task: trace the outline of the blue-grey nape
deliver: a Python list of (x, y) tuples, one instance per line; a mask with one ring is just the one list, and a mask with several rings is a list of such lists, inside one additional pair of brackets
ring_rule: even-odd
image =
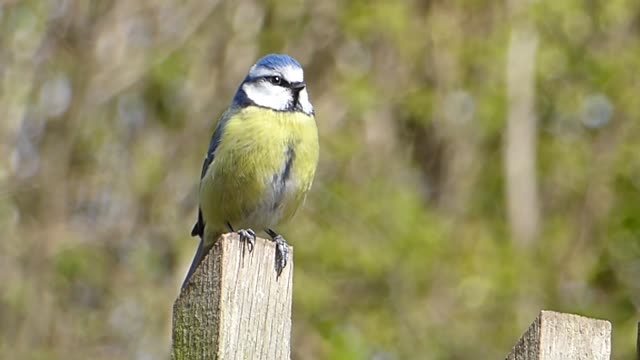
[[(232, 100), (232, 106), (238, 108), (243, 108), (247, 107), (251, 105), (255, 105), (253, 101), (250, 100), (246, 93), (242, 89), (242, 84), (235, 94)], [(248, 79), (244, 79), (246, 80), (242, 83), (248, 81)]]
[(285, 54), (269, 54), (259, 60), (256, 64), (257, 67), (265, 67), (270, 69), (275, 70), (289, 66), (297, 67), (298, 68), (302, 68), (301, 64), (296, 60), (290, 56)]

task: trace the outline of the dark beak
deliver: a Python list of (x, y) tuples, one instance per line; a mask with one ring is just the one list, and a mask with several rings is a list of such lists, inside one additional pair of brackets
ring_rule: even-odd
[(290, 88), (295, 91), (298, 92), (305, 88), (306, 86), (307, 85), (303, 82), (293, 82), (290, 84)]

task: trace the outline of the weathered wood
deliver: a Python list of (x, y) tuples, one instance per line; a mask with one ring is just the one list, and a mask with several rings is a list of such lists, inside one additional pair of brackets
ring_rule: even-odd
[(520, 339), (506, 359), (515, 360), (609, 360), (611, 349), (611, 325), (609, 321), (588, 318), (576, 315), (560, 313), (551, 311), (542, 311), (529, 328)]
[(194, 274), (175, 302), (173, 309), (173, 327), (172, 360), (195, 359), (290, 359), (291, 314), (293, 267), (293, 252), (291, 248), (288, 264), (278, 278), (274, 268), (275, 245), (270, 241), (258, 238), (251, 254), (242, 244), (236, 234), (227, 234), (222, 236)]

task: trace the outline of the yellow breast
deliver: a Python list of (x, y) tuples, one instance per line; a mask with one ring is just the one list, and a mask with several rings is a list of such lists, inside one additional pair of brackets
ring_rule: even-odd
[(222, 139), (215, 152), (215, 158), (201, 182), (201, 206), (205, 222), (210, 229), (214, 227), (223, 231), (225, 223), (229, 222), (236, 228), (254, 228), (258, 230), (273, 226), (292, 217), (304, 198), (311, 185), (317, 164), (319, 150), (317, 130), (314, 117), (298, 112), (279, 112), (252, 106), (241, 110), (229, 119), (225, 125)]

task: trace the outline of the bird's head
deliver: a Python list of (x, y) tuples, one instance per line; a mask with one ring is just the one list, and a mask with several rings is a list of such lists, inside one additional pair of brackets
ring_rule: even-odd
[(250, 71), (238, 90), (234, 98), (234, 103), (238, 106), (255, 105), (277, 111), (292, 112), (302, 112), (312, 116), (314, 109), (310, 102), (304, 79), (304, 75), (302, 67), (297, 61), (288, 55), (271, 54), (264, 57), (251, 67)]

